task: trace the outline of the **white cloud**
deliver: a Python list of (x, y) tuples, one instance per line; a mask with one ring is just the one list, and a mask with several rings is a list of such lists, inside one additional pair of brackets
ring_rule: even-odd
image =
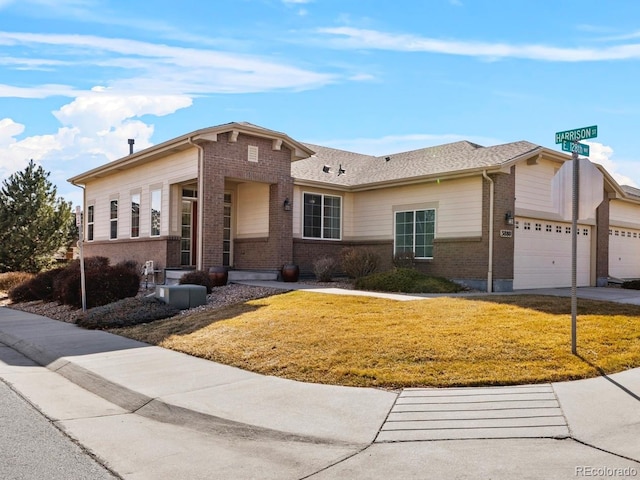
[(350, 27), (337, 27), (333, 28), (321, 28), (316, 31), (331, 36), (328, 43), (337, 48), (385, 50), (411, 52), (425, 52), (476, 57), (491, 60), (496, 60), (506, 58), (514, 58), (558, 62), (579, 62), (636, 59), (640, 58), (640, 45), (635, 43), (599, 48), (566, 48), (543, 45), (515, 45), (504, 43), (497, 43), (443, 40), (408, 34), (396, 34), (367, 29), (361, 29)]
[[(108, 69), (112, 77), (108, 84), (111, 88), (129, 92), (133, 91), (148, 94), (151, 90), (163, 94), (198, 94), (262, 92), (280, 89), (300, 90), (318, 87), (335, 81), (333, 75), (311, 71), (260, 57), (213, 50), (170, 46), (120, 38), (110, 38), (87, 35), (76, 35), (0, 32), (0, 45), (16, 49), (16, 54), (21, 53), (29, 59), (29, 49), (36, 51), (46, 47), (55, 47), (64, 53), (64, 60), (56, 58), (49, 59), (49, 65), (52, 69), (56, 61), (64, 61), (64, 69), (83, 68), (87, 63)], [(27, 87), (14, 88), (5, 85), (4, 95), (28, 96)], [(38, 96), (47, 90), (41, 86), (34, 86)], [(56, 86), (63, 90), (63, 86)]]
[(618, 164), (612, 160), (614, 153), (614, 149), (601, 143), (584, 141), (583, 143), (589, 145), (589, 150), (590, 148), (589, 159), (592, 162), (603, 166), (612, 177), (621, 185), (626, 185), (635, 187), (639, 187), (639, 186), (634, 179), (619, 172)]
[(16, 123), (12, 119), (8, 118), (0, 119), (0, 145), (7, 145), (11, 143), (15, 142), (14, 137), (21, 134), (24, 130), (24, 125)]
[[(9, 118), (0, 121), (0, 179), (22, 169), (31, 158), (52, 172), (51, 179), (59, 188), (59, 194), (78, 203), (82, 198), (77, 188), (65, 182), (68, 177), (128, 154), (127, 138), (135, 138), (135, 150), (150, 147), (154, 126), (140, 119), (145, 115), (164, 116), (191, 105), (195, 96), (219, 93), (263, 92), (282, 89), (299, 90), (317, 87), (334, 81), (334, 75), (315, 72), (266, 58), (201, 48), (176, 47), (120, 38), (108, 38), (96, 36), (5, 32), (0, 31), (0, 44), (5, 54), (0, 60), (0, 64), (15, 69), (47, 69), (73, 79), (86, 78), (85, 67), (92, 66), (92, 76), (105, 76), (104, 86), (91, 88), (72, 85), (34, 83), (30, 85), (0, 84), (0, 97), (25, 98), (35, 99), (59, 96), (73, 99), (52, 113), (61, 125), (56, 131), (41, 135), (25, 135), (25, 127)], [(83, 7), (86, 2), (70, 0), (65, 3), (68, 8)]]
[(191, 106), (193, 100), (185, 95), (161, 95), (147, 96), (139, 94), (135, 95), (124, 95), (111, 92), (107, 89), (96, 87), (90, 93), (82, 95), (52, 114), (64, 125), (70, 126), (74, 125), (81, 126), (82, 130), (88, 132), (96, 132), (99, 136), (122, 124), (123, 120), (144, 115), (151, 115), (162, 116), (170, 114), (180, 109)]
[(4, 84), (0, 84), (0, 97), (13, 98), (45, 98), (53, 96), (59, 96), (72, 97), (81, 93), (82, 92), (70, 86), (64, 85), (38, 85), (30, 87), (18, 87)]
[(79, 190), (66, 182), (70, 176), (126, 155), (129, 147), (127, 139), (134, 138), (136, 151), (152, 145), (153, 126), (138, 119), (144, 115), (162, 116), (171, 114), (192, 104), (192, 100), (189, 96), (167, 95), (150, 96), (118, 94), (103, 88), (97, 88), (80, 96), (53, 113), (62, 125), (54, 134), (28, 136), (22, 139), (16, 138), (25, 132), (25, 126), (7, 118), (0, 120), (0, 178), (5, 178), (11, 174), (24, 168), (31, 158), (51, 172), (50, 180), (59, 187), (58, 194), (78, 204), (82, 201)]

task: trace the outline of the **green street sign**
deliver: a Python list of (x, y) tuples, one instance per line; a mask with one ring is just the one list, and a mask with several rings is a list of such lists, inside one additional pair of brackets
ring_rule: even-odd
[(578, 155), (589, 156), (589, 146), (585, 144), (574, 142), (567, 140), (562, 140), (562, 150), (573, 153), (577, 153)]
[(597, 126), (593, 126), (587, 127), (570, 130), (555, 133), (555, 143), (557, 144), (561, 143), (565, 140), (572, 142), (597, 137)]

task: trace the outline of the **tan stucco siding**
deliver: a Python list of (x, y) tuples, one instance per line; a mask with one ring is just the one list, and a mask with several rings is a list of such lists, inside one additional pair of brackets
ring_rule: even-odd
[(609, 204), (610, 207), (609, 220), (611, 226), (620, 226), (640, 229), (640, 205), (635, 204), (618, 200), (611, 200)]
[(482, 203), (482, 179), (478, 177), (405, 186), (358, 193), (354, 195), (353, 218), (353, 228), (349, 236), (362, 239), (380, 240), (393, 238), (394, 224), (394, 212), (398, 211), (436, 208), (436, 238), (477, 236), (481, 235)]
[(558, 205), (554, 204), (552, 185), (553, 177), (557, 172), (561, 165), (557, 163), (546, 160), (540, 160), (538, 164), (532, 165), (524, 163), (516, 165), (515, 194), (515, 208), (530, 212), (542, 212), (554, 214), (558, 212)]
[(436, 237), (457, 237), (480, 236), (482, 227), (482, 178), (478, 177), (388, 188), (359, 192), (339, 193), (334, 191), (295, 186), (294, 210), (294, 237), (300, 238), (302, 226), (302, 192), (321, 193), (341, 196), (343, 200), (342, 236), (343, 240), (391, 240), (394, 234), (394, 211), (436, 208)]
[(244, 183), (238, 185), (236, 191), (236, 238), (246, 238), (267, 237), (269, 234), (269, 185), (262, 183)]
[(170, 185), (191, 180), (197, 178), (197, 153), (196, 148), (174, 154), (148, 164), (143, 165), (87, 182), (86, 187), (86, 193), (87, 205), (94, 205), (95, 210), (94, 223), (94, 240), (108, 240), (110, 229), (110, 202), (113, 198), (118, 200), (118, 239), (131, 238), (131, 194), (137, 192), (141, 195), (140, 218), (140, 238), (149, 237), (151, 232), (150, 227), (151, 190), (161, 189), (162, 193), (161, 220), (161, 235), (169, 235), (170, 191)]

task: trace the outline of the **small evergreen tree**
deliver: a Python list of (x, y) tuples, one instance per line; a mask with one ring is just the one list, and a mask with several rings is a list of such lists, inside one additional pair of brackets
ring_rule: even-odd
[(4, 181), (0, 190), (0, 272), (17, 271), (36, 273), (49, 266), (54, 262), (53, 255), (63, 247), (70, 245), (72, 222), (71, 203), (57, 196), (57, 189), (48, 179), (50, 174), (31, 160), (25, 170), (14, 174)]

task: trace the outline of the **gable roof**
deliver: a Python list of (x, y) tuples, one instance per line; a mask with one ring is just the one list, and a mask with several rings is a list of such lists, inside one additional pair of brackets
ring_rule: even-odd
[[(76, 185), (161, 158), (168, 154), (191, 148), (198, 143), (217, 140), (217, 135), (229, 132), (241, 133), (272, 139), (275, 148), (282, 144), (291, 150), (291, 170), (295, 183), (350, 190), (364, 190), (376, 187), (415, 183), (430, 179), (441, 179), (479, 174), (483, 171), (494, 172), (503, 171), (519, 161), (535, 158), (540, 155), (562, 162), (572, 159), (568, 154), (548, 149), (526, 141), (520, 141), (486, 147), (467, 141), (461, 141), (409, 151), (379, 156), (367, 155), (318, 145), (301, 143), (282, 133), (247, 122), (231, 122), (224, 124), (197, 130), (113, 161), (73, 177), (67, 180)], [(618, 198), (640, 204), (640, 189), (618, 184), (602, 166), (598, 166)], [(322, 171), (325, 165), (331, 168), (329, 174)], [(344, 169), (344, 174), (337, 175), (340, 168)]]
[(217, 135), (229, 132), (239, 133), (271, 139), (279, 150), (281, 143), (291, 150), (292, 161), (308, 157), (314, 152), (303, 144), (294, 140), (284, 133), (271, 130), (246, 122), (232, 122), (216, 126), (201, 129), (161, 143), (107, 163), (98, 167), (68, 179), (74, 185), (82, 184), (89, 180), (106, 176), (128, 168), (147, 163), (171, 153), (194, 148), (194, 144), (210, 141), (217, 141)]
[[(466, 141), (457, 142), (410, 151), (380, 156), (371, 156), (309, 144), (305, 144), (316, 153), (309, 158), (292, 163), (292, 174), (298, 183), (313, 182), (325, 183), (337, 186), (359, 188), (387, 183), (417, 181), (430, 177), (462, 175), (466, 173), (476, 173), (484, 169), (500, 169), (524, 157), (534, 156), (542, 152), (543, 148), (530, 142), (522, 141), (489, 147), (485, 147)], [(331, 167), (331, 172), (327, 174), (322, 170), (325, 165)], [(337, 175), (339, 167), (345, 170), (345, 174)]]

